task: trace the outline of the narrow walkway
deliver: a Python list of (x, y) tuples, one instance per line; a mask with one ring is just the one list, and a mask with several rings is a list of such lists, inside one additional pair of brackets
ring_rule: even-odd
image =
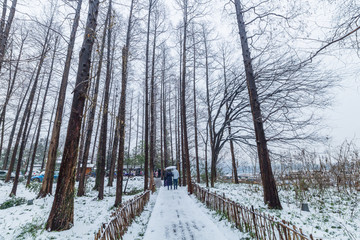
[[(153, 210), (145, 233), (144, 240), (157, 240), (161, 239), (172, 240), (209, 240), (242, 239), (238, 234), (229, 238), (228, 234), (224, 234), (211, 219), (211, 216), (203, 212), (197, 204), (188, 195), (185, 187), (181, 187), (176, 190), (169, 190), (165, 187), (161, 187)], [(225, 230), (226, 232), (231, 231), (230, 228)]]

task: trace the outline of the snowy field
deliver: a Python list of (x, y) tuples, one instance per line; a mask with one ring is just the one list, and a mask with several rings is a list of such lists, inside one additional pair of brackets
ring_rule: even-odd
[[(5, 209), (0, 210), (0, 240), (21, 239), (94, 239), (94, 232), (98, 230), (102, 223), (106, 223), (110, 220), (110, 216), (115, 199), (115, 187), (105, 187), (104, 198), (101, 202), (97, 200), (97, 192), (90, 189), (94, 186), (94, 178), (90, 178), (87, 184), (87, 189), (86, 196), (82, 197), (75, 197), (74, 214), (74, 226), (70, 230), (59, 232), (47, 232), (44, 228), (47, 219), (50, 212), (53, 201), (53, 196), (49, 196), (43, 199), (35, 199), (37, 195), (40, 184), (32, 183), (32, 191), (25, 188), (24, 182), (19, 183), (17, 191), (17, 198), (25, 198), (26, 203)], [(143, 177), (134, 177), (129, 180), (127, 188), (127, 192), (135, 193), (142, 190), (143, 186)], [(0, 180), (0, 205), (11, 198), (8, 197), (12, 188), (12, 182), (6, 184)], [(134, 197), (134, 195), (123, 195), (123, 202)], [(33, 200), (33, 205), (27, 205), (27, 200)], [(53, 192), (55, 192), (56, 185), (54, 184)], [(124, 178), (124, 186), (125, 184), (127, 178)], [(105, 186), (108, 184), (105, 180)]]
[[(283, 219), (302, 229), (305, 234), (312, 234), (315, 239), (322, 238), (322, 239), (353, 240), (360, 239), (360, 209), (358, 199), (359, 192), (343, 192), (339, 193), (335, 188), (327, 189), (323, 191), (309, 189), (308, 191), (304, 192), (295, 191), (292, 187), (287, 187), (289, 190), (279, 187), (279, 196), (282, 203), (283, 210), (269, 210), (263, 202), (262, 185), (218, 183), (210, 190), (221, 194), (225, 193), (225, 196), (245, 206), (249, 206), (253, 205), (256, 210), (267, 213), (280, 219)], [(301, 211), (301, 202), (308, 203), (310, 212)], [(202, 184), (203, 188), (206, 185)]]

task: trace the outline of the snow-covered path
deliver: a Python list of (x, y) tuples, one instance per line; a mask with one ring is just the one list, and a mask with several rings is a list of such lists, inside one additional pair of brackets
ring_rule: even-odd
[(164, 187), (161, 187), (153, 210), (145, 233), (144, 240), (156, 240), (160, 239), (173, 240), (208, 240), (217, 239), (221, 240), (230, 239), (241, 239), (244, 235), (238, 231), (234, 232), (228, 227), (224, 228), (213, 222), (212, 217), (204, 212), (196, 201), (187, 195), (186, 187), (180, 187), (176, 190), (168, 190)]

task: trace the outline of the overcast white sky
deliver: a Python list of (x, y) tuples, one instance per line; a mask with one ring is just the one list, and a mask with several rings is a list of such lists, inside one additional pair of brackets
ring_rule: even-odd
[[(337, 145), (341, 144), (345, 139), (350, 140), (355, 140), (360, 147), (360, 109), (359, 105), (360, 101), (360, 59), (353, 49), (353, 53), (346, 53), (336, 54), (338, 58), (331, 58), (330, 62), (329, 67), (337, 70), (344, 79), (339, 79), (339, 84), (341, 87), (334, 89), (334, 96), (333, 107), (325, 111), (325, 123), (329, 127), (323, 132), (332, 139), (332, 144)], [(221, 34), (225, 34), (231, 30), (226, 30), (220, 11), (224, 8), (224, 3), (229, 1), (222, 0), (216, 3), (216, 8), (212, 8), (210, 18), (220, 26)], [(317, 12), (318, 16), (316, 19), (318, 25), (326, 25), (327, 17), (329, 20), (331, 14), (330, 9), (323, 8)], [(178, 13), (173, 8), (168, 15), (175, 21), (180, 17), (175, 17)], [(35, 13), (31, 1), (29, 0), (21, 3), (32, 9), (30, 12)], [(176, 6), (175, 1), (170, 1), (166, 0), (167, 6)], [(312, 6), (315, 4), (319, 4), (317, 0), (306, 1)], [(124, 0), (116, 0), (116, 2), (123, 3), (128, 2)], [(39, 0), (35, 3), (45, 2), (45, 0)], [(86, 11), (84, 3), (83, 12)], [(38, 5), (35, 9), (39, 9)], [(20, 17), (19, 13), (16, 17)], [(324, 0), (320, 2), (323, 4)], [(214, 3), (217, 1), (211, 1)], [(333, 67), (330, 66), (333, 63)]]

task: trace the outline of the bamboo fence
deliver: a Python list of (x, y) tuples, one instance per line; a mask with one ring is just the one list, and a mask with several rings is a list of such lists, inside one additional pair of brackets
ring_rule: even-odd
[(114, 211), (111, 216), (112, 218), (109, 223), (103, 224), (95, 235), (95, 240), (110, 240), (121, 239), (124, 234), (134, 218), (142, 213), (144, 207), (150, 198), (150, 189), (141, 194), (127, 201)]
[(261, 213), (254, 210), (253, 206), (250, 208), (243, 206), (225, 197), (225, 194), (221, 196), (197, 185), (198, 184), (193, 184), (194, 191), (193, 192), (200, 201), (206, 204), (206, 206), (226, 216), (230, 222), (234, 222), (238, 229), (243, 232), (249, 232), (251, 236), (257, 239), (268, 240), (313, 240), (314, 238), (311, 234), (308, 236), (303, 233), (301, 229), (283, 220), (277, 220), (272, 216)]

